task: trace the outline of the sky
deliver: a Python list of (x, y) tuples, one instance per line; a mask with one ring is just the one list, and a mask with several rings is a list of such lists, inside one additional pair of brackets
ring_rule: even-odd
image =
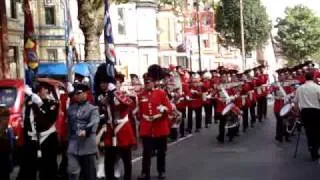
[(274, 23), (277, 18), (280, 17), (284, 17), (284, 12), (286, 7), (292, 7), (298, 4), (302, 4), (307, 6), (312, 9), (320, 16), (320, 0), (261, 0), (264, 5), (266, 6), (269, 17), (273, 22)]

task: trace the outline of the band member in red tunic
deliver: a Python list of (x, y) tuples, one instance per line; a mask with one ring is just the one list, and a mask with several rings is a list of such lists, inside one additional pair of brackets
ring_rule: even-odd
[(192, 81), (190, 87), (190, 93), (187, 95), (191, 98), (190, 99), (188, 107), (188, 128), (187, 132), (190, 133), (192, 133), (193, 125), (193, 112), (195, 112), (196, 118), (196, 128), (195, 133), (200, 132), (200, 131), (202, 124), (202, 108), (203, 104), (202, 95), (202, 84), (201, 79), (199, 74), (195, 73), (192, 78)]
[(116, 89), (114, 93), (115, 97), (114, 101), (115, 103), (115, 117), (111, 117), (109, 116), (111, 109), (108, 103), (108, 96), (104, 95), (98, 97), (106, 122), (106, 134), (104, 139), (105, 149), (105, 165), (106, 179), (111, 180), (115, 179), (114, 174), (114, 169), (117, 157), (121, 158), (124, 164), (124, 180), (130, 180), (131, 178), (132, 166), (131, 162), (132, 156), (131, 150), (132, 146), (136, 144), (136, 139), (131, 125), (132, 119), (129, 118), (129, 114), (135, 106), (134, 102), (121, 89), (121, 85), (124, 80), (124, 76), (119, 73), (116, 77)]
[(257, 98), (256, 94), (254, 90), (256, 86), (256, 82), (255, 78), (250, 75), (251, 70), (247, 70), (246, 72), (245, 70), (246, 77), (247, 77), (250, 88), (247, 94), (249, 98), (248, 106), (251, 108), (249, 108), (251, 120), (251, 127), (254, 127), (254, 125), (256, 122), (256, 104)]
[(205, 127), (208, 128), (209, 124), (212, 124), (212, 113), (213, 109), (212, 92), (212, 80), (211, 82), (212, 76), (210, 72), (205, 72), (203, 75), (203, 98), (205, 114)]
[(186, 109), (187, 105), (186, 96), (190, 91), (188, 81), (186, 77), (186, 73), (181, 66), (177, 66), (176, 69), (180, 76), (182, 88), (182, 91), (180, 95), (179, 93), (177, 98), (176, 96), (176, 106), (178, 110), (182, 113), (182, 116), (179, 130), (180, 132), (180, 136), (183, 137), (185, 136), (185, 127)]
[(161, 67), (157, 65), (151, 65), (148, 69), (148, 73), (144, 74), (145, 87), (144, 91), (140, 94), (138, 98), (139, 104), (140, 128), (140, 135), (142, 139), (143, 152), (142, 167), (142, 173), (140, 177), (137, 178), (140, 180), (150, 180), (150, 172), (152, 151), (157, 149), (157, 161), (158, 179), (166, 179), (165, 175), (166, 169), (165, 163), (167, 147), (167, 138), (170, 132), (169, 124), (170, 122), (168, 115), (172, 113), (172, 108), (166, 92), (162, 90), (154, 87), (156, 83), (163, 78), (162, 74), (163, 74)]
[[(212, 94), (216, 94), (214, 93), (217, 92), (217, 88), (220, 84), (221, 79), (220, 76), (220, 75), (217, 70), (214, 70), (210, 71), (212, 74), (212, 81), (211, 79), (213, 90)], [(217, 106), (217, 102), (215, 98), (212, 99), (214, 110), (214, 123), (217, 124), (218, 124), (218, 118), (216, 118), (217, 111), (216, 113)]]
[(283, 87), (283, 82), (284, 84), (285, 77), (282, 70), (280, 69), (276, 71), (279, 75), (278, 78), (278, 82), (277, 82), (272, 86), (272, 90), (274, 94), (274, 113), (277, 121), (276, 126), (276, 134), (275, 139), (280, 142), (283, 142), (284, 135), (287, 141), (289, 138), (288, 133), (286, 133), (286, 129), (282, 118), (280, 115), (280, 112), (285, 102), (286, 93)]

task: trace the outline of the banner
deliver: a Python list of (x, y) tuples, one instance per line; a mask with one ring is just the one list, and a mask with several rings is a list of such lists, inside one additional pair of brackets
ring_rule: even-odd
[(105, 0), (105, 11), (104, 24), (105, 48), (106, 59), (113, 60), (115, 63), (116, 59), (116, 56), (114, 46), (114, 41), (112, 33), (112, 27), (111, 20), (109, 12), (109, 0)]
[(65, 31), (66, 55), (66, 65), (68, 74), (67, 77), (68, 82), (74, 83), (74, 59), (76, 55), (73, 53), (77, 53), (75, 52), (74, 51), (74, 38), (72, 33), (73, 33), (72, 23), (71, 14), (70, 16), (69, 1), (67, 0), (62, 0), (61, 3), (63, 4), (64, 10)]
[(197, 15), (196, 11), (192, 11), (192, 12), (189, 11), (184, 13), (184, 34), (187, 35), (196, 35), (197, 33)]
[(1, 0), (0, 1), (0, 24), (0, 79), (4, 79), (9, 78), (8, 75), (9, 68), (8, 59), (8, 53), (7, 55), (8, 49), (8, 32), (7, 25), (6, 8), (5, 1)]
[(24, 18), (25, 22), (24, 27), (24, 60), (26, 72), (25, 77), (26, 75), (26, 84), (27, 84), (31, 87), (33, 87), (33, 83), (35, 78), (39, 62), (39, 60), (36, 51), (36, 43), (34, 29), (34, 24), (29, 3), (29, 0), (24, 0), (23, 11), (24, 9)]
[(200, 34), (204, 34), (213, 33), (214, 31), (214, 13), (211, 11), (203, 11), (199, 13), (200, 19)]

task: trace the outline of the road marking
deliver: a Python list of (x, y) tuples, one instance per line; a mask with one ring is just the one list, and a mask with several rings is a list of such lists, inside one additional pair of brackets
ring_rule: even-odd
[[(170, 147), (178, 143), (188, 139), (194, 136), (192, 135), (194, 134), (190, 134), (186, 136), (182, 138), (181, 138), (176, 141), (169, 143), (168, 146)], [(141, 160), (142, 160), (142, 156), (139, 156), (135, 158), (132, 160), (132, 163), (135, 163)]]

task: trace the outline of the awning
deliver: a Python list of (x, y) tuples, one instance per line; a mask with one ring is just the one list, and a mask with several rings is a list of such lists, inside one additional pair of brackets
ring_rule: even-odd
[[(66, 76), (67, 74), (67, 69), (66, 64), (62, 63), (40, 63), (38, 69), (38, 75), (42, 75), (59, 76)], [(75, 73), (84, 76), (90, 76), (90, 64), (88, 63), (78, 63), (80, 64), (75, 64)]]

